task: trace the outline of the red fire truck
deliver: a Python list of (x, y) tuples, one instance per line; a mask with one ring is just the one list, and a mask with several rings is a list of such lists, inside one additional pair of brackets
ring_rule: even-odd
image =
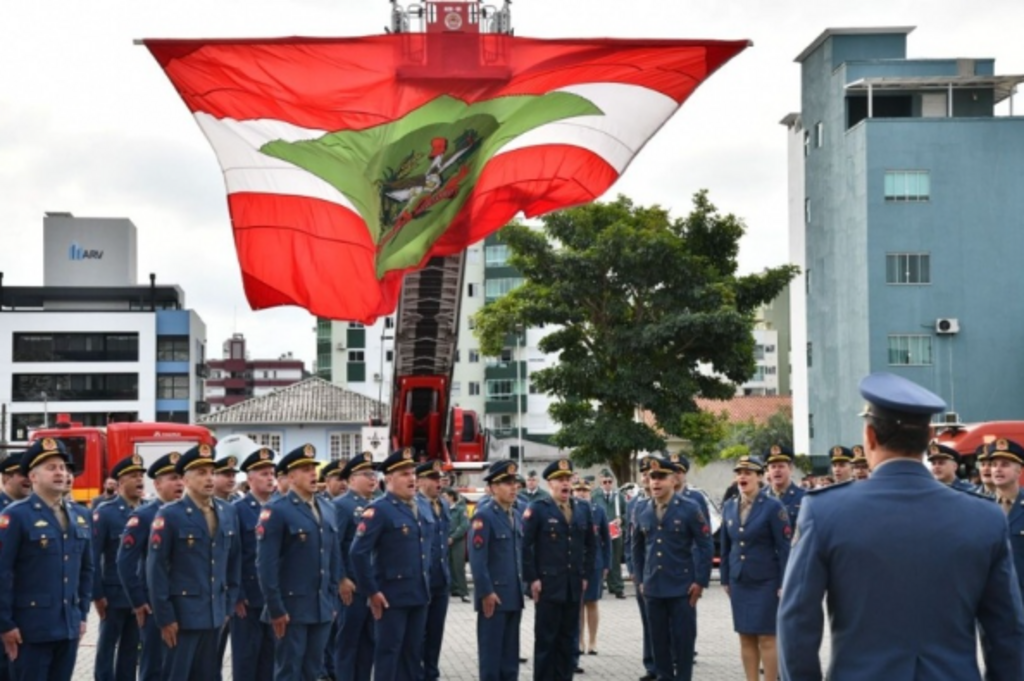
[[(86, 427), (70, 421), (67, 415), (59, 414), (55, 427), (35, 430), (31, 435), (32, 442), (48, 436), (62, 441), (70, 454), (76, 475), (73, 496), (76, 500), (86, 502), (99, 495), (110, 469), (117, 461), (134, 454), (140, 454), (147, 466), (161, 456), (172, 451), (184, 451), (198, 444), (216, 444), (213, 435), (205, 427), (172, 423), (112, 423), (104, 427)], [(152, 494), (151, 481), (147, 479), (147, 492)]]
[[(954, 449), (961, 454), (966, 471), (969, 476), (977, 467), (975, 451), (983, 444), (991, 444), (1001, 437), (1024, 445), (1024, 421), (991, 421), (976, 423), (944, 423), (936, 428), (936, 438), (938, 442)], [(1024, 485), (1024, 473), (1022, 473), (1020, 484)]]

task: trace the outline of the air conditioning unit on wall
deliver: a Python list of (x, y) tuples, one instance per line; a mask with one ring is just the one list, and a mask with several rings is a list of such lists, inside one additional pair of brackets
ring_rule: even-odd
[(958, 320), (954, 318), (937, 318), (935, 325), (935, 330), (937, 334), (944, 335), (958, 334), (960, 329)]

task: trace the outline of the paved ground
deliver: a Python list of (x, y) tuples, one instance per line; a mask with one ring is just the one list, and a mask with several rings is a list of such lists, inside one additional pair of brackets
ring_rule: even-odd
[[(606, 594), (600, 605), (601, 621), (599, 631), (597, 656), (585, 656), (582, 663), (586, 673), (579, 679), (625, 681), (638, 678), (643, 672), (641, 661), (641, 630), (636, 603), (630, 586), (630, 599), (618, 600)], [(704, 681), (744, 681), (739, 659), (738, 639), (732, 629), (728, 599), (717, 582), (713, 582), (700, 604), (698, 614), (698, 664), (695, 670), (695, 678)], [(477, 677), (477, 658), (474, 611), (471, 604), (464, 604), (455, 598), (450, 605), (441, 664), (442, 678), (454, 681), (474, 681)], [(92, 618), (86, 638), (80, 651), (75, 677), (76, 681), (86, 681), (93, 678), (93, 662), (98, 621)], [(525, 657), (533, 659), (533, 607), (529, 604), (524, 614), (522, 632), (522, 649)], [(532, 665), (528, 663), (521, 668), (520, 679), (532, 679)], [(230, 660), (226, 664), (224, 679), (230, 679)], [(827, 655), (828, 645), (827, 635), (822, 655)]]

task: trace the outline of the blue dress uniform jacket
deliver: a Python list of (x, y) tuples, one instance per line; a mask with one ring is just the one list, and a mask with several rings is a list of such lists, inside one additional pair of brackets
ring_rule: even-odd
[[(649, 501), (649, 497), (637, 495), (628, 501), (626, 515), (627, 521), (625, 525), (623, 534), (624, 550), (624, 559), (628, 573), (634, 581), (639, 582), (639, 578), (634, 571), (632, 555), (632, 537), (634, 537), (636, 516)], [(637, 588), (635, 595), (641, 618), (643, 644), (642, 645), (642, 661), (644, 668), (648, 675), (656, 675), (645, 601)]]
[(337, 610), (336, 599), (337, 587), (343, 576), (334, 508), (328, 501), (314, 495), (312, 501), (318, 510), (319, 520), (312, 509), (293, 489), (285, 496), (270, 502), (261, 510), (257, 530), (257, 568), (260, 586), (266, 600), (263, 617), (266, 622), (288, 616), (289, 620), (283, 637), (275, 643), (274, 664), (274, 678), (281, 681), (300, 680), (314, 681), (319, 675), (332, 620)]
[(424, 513), (415, 514), (411, 507), (392, 493), (388, 492), (375, 500), (363, 511), (350, 552), (357, 587), (367, 597), (382, 593), (390, 605), (375, 624), (374, 678), (399, 681), (416, 681), (422, 669), (427, 608), (430, 599), (429, 568), (432, 563), (432, 536)]
[(257, 545), (256, 530), (263, 505), (250, 493), (233, 504), (238, 516), (241, 558), (240, 572), (241, 576), (240, 599), (245, 601), (246, 617), (233, 615), (230, 630), (232, 653), (232, 677), (236, 679), (251, 679), (255, 681), (269, 681), (273, 678), (274, 656), (274, 639), (272, 627), (260, 619), (265, 603), (257, 572)]
[(788, 514), (790, 526), (795, 527), (798, 517), (800, 506), (806, 493), (804, 489), (799, 487), (791, 482), (788, 488), (784, 490), (781, 494), (776, 495), (770, 485), (766, 486), (761, 493), (766, 496), (777, 500), (784, 506)]
[(450, 525), (448, 501), (441, 496), (438, 500), (440, 511), (435, 513), (430, 499), (423, 495), (418, 495), (421, 506), (420, 514), (428, 519), (428, 532), (432, 538), (430, 576), (430, 586), (431, 596), (427, 614), (426, 634), (424, 642), (423, 673), (419, 678), (425, 681), (435, 681), (440, 678), (439, 663), (449, 602), (449, 592), (451, 581), (449, 563), (448, 538)]
[(264, 622), (289, 615), (290, 624), (308, 624), (329, 623), (335, 614), (334, 597), (343, 574), (333, 506), (322, 499), (314, 497), (322, 516), (318, 523), (311, 509), (293, 490), (286, 495), (270, 502), (261, 511), (257, 535), (257, 566), (260, 587), (266, 600), (263, 616)]
[[(470, 527), (469, 540), (470, 565), (474, 584), (474, 606), (477, 613), (477, 628), (479, 675), (480, 681), (516, 681), (519, 673), (520, 626), (524, 602), (521, 567), (522, 551), (522, 523), (517, 513), (507, 514), (496, 502), (475, 513)], [(497, 595), (500, 601), (490, 619), (482, 614), (482, 599), (492, 593)]]
[(338, 681), (369, 681), (372, 671), (374, 648), (373, 622), (367, 603), (367, 593), (356, 580), (351, 558), (351, 548), (362, 514), (371, 501), (349, 491), (334, 500), (343, 573), (356, 584), (356, 592), (349, 606), (341, 605), (334, 654), (335, 675)]
[(1010, 544), (1018, 582), (1023, 598), (1024, 596), (1024, 489), (1020, 489), (1018, 494), (1007, 516), (1010, 536)]
[(135, 681), (140, 633), (127, 593), (122, 584), (117, 569), (117, 556), (122, 534), (133, 508), (119, 495), (93, 511), (92, 549), (95, 572), (93, 595), (93, 601), (106, 599), (106, 617), (100, 622), (95, 665), (95, 676), (98, 681), (109, 681), (114, 678), (124, 681)]
[(540, 601), (578, 603), (583, 599), (582, 581), (589, 578), (593, 571), (596, 558), (596, 545), (591, 512), (588, 504), (581, 504), (578, 500), (570, 499), (573, 511), (571, 528), (554, 499), (549, 498), (532, 502), (524, 514), (523, 577), (528, 587), (535, 581), (540, 580), (542, 585)]
[(762, 492), (756, 496), (750, 509), (745, 524), (740, 522), (739, 497), (730, 498), (723, 508), (721, 540), (722, 561), (720, 566), (721, 584), (727, 587), (732, 581), (743, 582), (771, 582), (775, 590), (780, 590), (790, 547), (791, 529), (788, 514), (780, 502)]
[[(150, 601), (146, 577), (146, 557), (148, 553), (150, 530), (153, 520), (163, 503), (158, 499), (141, 506), (131, 512), (122, 534), (116, 561), (118, 575), (133, 609), (148, 605)], [(139, 661), (139, 681), (159, 681), (162, 668), (164, 644), (154, 618), (149, 615), (141, 632), (142, 646)]]
[(778, 624), (781, 678), (790, 681), (822, 680), (819, 652), (823, 631), (822, 599), (827, 599), (832, 635), (832, 652), (828, 678), (832, 681), (875, 681), (879, 679), (980, 680), (978, 667), (976, 626), (981, 628), (987, 680), (1006, 681), (1024, 678), (1024, 615), (1008, 545), (1008, 528), (1000, 508), (990, 502), (952, 490), (934, 480), (928, 470), (917, 460), (895, 460), (876, 467), (870, 479), (808, 492), (802, 505), (784, 581)]

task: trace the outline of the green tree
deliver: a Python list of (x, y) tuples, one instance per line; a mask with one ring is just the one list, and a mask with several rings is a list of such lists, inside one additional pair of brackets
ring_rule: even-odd
[[(632, 452), (659, 450), (666, 444), (660, 431), (677, 436), (685, 425), (683, 415), (697, 412), (695, 396), (725, 399), (734, 393), (734, 383), (746, 381), (754, 372), (752, 329), (755, 309), (779, 295), (798, 269), (785, 266), (739, 277), (737, 257), (744, 224), (736, 216), (720, 214), (703, 190), (694, 196), (692, 212), (684, 218), (672, 219), (664, 208), (638, 206), (622, 195), (615, 202), (590, 204), (544, 216), (542, 231), (514, 223), (499, 234), (510, 251), (509, 264), (523, 273), (524, 284), (481, 310), (476, 316), (476, 332), (485, 355), (498, 355), (515, 327), (556, 327), (541, 341), (540, 350), (558, 355), (558, 365), (531, 374), (536, 388), (557, 398), (549, 413), (560, 428), (553, 443), (573, 449), (573, 456), (581, 465), (608, 464), (619, 479), (630, 479)], [(705, 375), (697, 369), (702, 362), (711, 366), (718, 376)], [(640, 417), (646, 412), (652, 413), (657, 426)]]
[(773, 445), (779, 445), (793, 449), (793, 430), (792, 413), (789, 408), (783, 408), (770, 416), (764, 424), (758, 424), (753, 419), (731, 424), (727, 437), (719, 444), (720, 458), (733, 460), (748, 453), (761, 456)]

